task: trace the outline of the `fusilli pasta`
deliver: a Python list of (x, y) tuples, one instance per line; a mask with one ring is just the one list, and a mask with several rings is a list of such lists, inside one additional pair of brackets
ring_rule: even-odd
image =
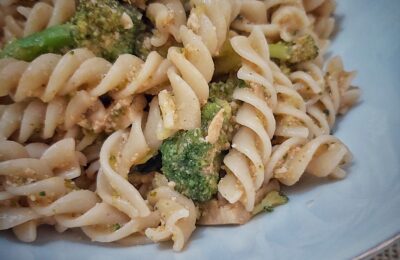
[(82, 48), (72, 50), (63, 56), (51, 53), (42, 55), (30, 63), (8, 58), (0, 60), (0, 78), (2, 81), (1, 96), (10, 95), (17, 102), (33, 97), (38, 97), (44, 102), (49, 102), (57, 96), (73, 95), (73, 93), (84, 88), (93, 97), (97, 97), (105, 94), (110, 91), (116, 91), (115, 95), (124, 97), (135, 93), (139, 93), (147, 90), (161, 83), (167, 79), (165, 73), (169, 66), (168, 61), (163, 59), (160, 55), (155, 52), (150, 53), (145, 63), (140, 59), (133, 55), (127, 54), (121, 55), (114, 64), (111, 64), (103, 58), (96, 57), (92, 52), (87, 49)]
[[(1, 141), (2, 154), (1, 158), (5, 158), (0, 163), (0, 174), (5, 180), (2, 184), (1, 201), (3, 204), (10, 200), (10, 206), (1, 209), (1, 216), (0, 229), (14, 228), (14, 231), (21, 240), (28, 242), (33, 241), (36, 237), (36, 226), (43, 221), (46, 222), (46, 218), (59, 214), (63, 214), (74, 210), (78, 206), (74, 205), (74, 201), (82, 195), (86, 200), (81, 203), (92, 201), (97, 197), (88, 191), (83, 190), (79, 191), (74, 191), (72, 186), (65, 185), (72, 179), (78, 177), (81, 173), (80, 165), (84, 159), (75, 149), (75, 144), (73, 139), (64, 139), (48, 147), (38, 144), (31, 144), (25, 147), (12, 141)], [(25, 203), (21, 204), (18, 200), (22, 196), (26, 197)], [(9, 154), (8, 149), (14, 149), (13, 154)], [(22, 206), (26, 204), (29, 206)]]
[[(30, 243), (36, 239), (38, 225), (51, 224), (59, 232), (77, 228), (93, 241), (105, 243), (116, 242), (122, 245), (136, 245), (154, 242), (172, 241), (174, 251), (184, 250), (197, 225), (244, 224), (260, 213), (287, 202), (287, 197), (282, 194), (281, 187), (295, 185), (307, 174), (322, 177), (344, 178), (352, 156), (346, 145), (332, 135), (337, 116), (345, 113), (360, 97), (360, 90), (351, 84), (356, 72), (347, 72), (339, 56), (326, 61), (326, 54), (334, 28), (335, 0), (182, 0), (127, 1), (103, 0), (89, 1), (46, 0), (34, 1), (5, 0), (0, 3), (1, 44), (8, 42), (4, 50), (0, 51), (0, 189), (0, 230), (11, 229), (20, 240)], [(82, 46), (71, 31), (62, 36), (76, 43), (58, 50), (46, 45), (55, 40), (47, 28), (66, 23), (67, 30), (78, 30), (86, 45)], [(35, 35), (44, 37), (45, 50), (29, 58), (17, 54), (36, 48)], [(110, 17), (97, 17), (98, 6), (109, 11)], [(96, 51), (98, 46), (113, 57)], [(108, 27), (110, 21), (118, 25)]]
[[(38, 1), (31, 6), (20, 5), (17, 1), (5, 1), (0, 7), (0, 12), (4, 13), (3, 20), (2, 31), (6, 42), (15, 38), (25, 37), (49, 27), (61, 24), (67, 21), (75, 12), (75, 1), (65, 0), (52, 0), (48, 1)], [(14, 12), (9, 11), (11, 8), (15, 8)]]
[(153, 3), (149, 4), (146, 13), (155, 25), (156, 29), (151, 39), (151, 44), (157, 47), (161, 46), (166, 43), (171, 34), (177, 42), (181, 42), (181, 37), (179, 31), (180, 27), (186, 24), (186, 15), (184, 7), (180, 0), (160, 0)]
[[(2, 105), (0, 116), (0, 139), (8, 139), (13, 137), (13, 134), (16, 134), (16, 138), (19, 142), (23, 143), (32, 137), (37, 137), (43, 139), (49, 139), (55, 136), (58, 129), (62, 133), (66, 134), (80, 123), (84, 126), (89, 118), (90, 126), (95, 125), (96, 121), (104, 119), (105, 110), (101, 102), (92, 98), (86, 91), (79, 91), (69, 102), (64, 98), (55, 98), (49, 103), (44, 103), (38, 99), (28, 102), (21, 102), (8, 105)], [(94, 130), (92, 128), (87, 130)]]
[(161, 215), (161, 225), (155, 228), (147, 228), (145, 232), (146, 236), (150, 238), (151, 240), (156, 242), (165, 241), (171, 239), (174, 241), (173, 249), (176, 251), (182, 250), (195, 228), (197, 214), (194, 202), (167, 186), (162, 186), (153, 190), (149, 193), (148, 200)]
[(233, 138), (232, 143), (232, 148), (228, 154), (224, 159), (224, 164), (229, 170), (226, 176), (221, 179), (219, 183), (219, 192), (231, 203), (241, 200), (245, 205), (246, 210), (251, 211), (254, 206), (256, 190), (262, 185), (264, 177), (264, 167), (271, 153), (271, 144), (270, 140), (275, 132), (275, 121), (271, 107), (273, 108), (276, 103), (276, 92), (273, 86), (273, 81), (272, 72), (268, 64), (269, 54), (266, 41), (260, 29), (255, 28), (248, 38), (241, 36), (237, 36), (231, 39), (231, 43), (234, 50), (244, 59), (243, 64), (238, 73), (238, 78), (245, 80), (250, 86), (251, 89), (236, 89), (233, 94), (233, 98), (244, 102), (236, 113), (236, 122), (242, 126)]
[(261, 29), (268, 39), (274, 40), (280, 38), (286, 41), (292, 40), (295, 36), (303, 33), (306, 31), (310, 24), (305, 11), (300, 0), (285, 0), (265, 1), (251, 0), (249, 1), (244, 1), (241, 8), (240, 15), (240, 19), (236, 20), (232, 25), (234, 29), (250, 33), (254, 27), (258, 27)]
[(349, 162), (352, 156), (347, 147), (336, 138), (329, 135), (322, 135), (310, 141), (304, 138), (294, 137), (287, 140), (278, 146), (274, 147), (274, 151), (266, 168), (265, 179), (268, 180), (273, 177), (277, 179), (285, 185), (292, 185), (299, 181), (300, 177), (306, 172), (319, 177), (325, 177), (329, 175), (336, 178), (345, 178), (345, 171), (341, 168)]

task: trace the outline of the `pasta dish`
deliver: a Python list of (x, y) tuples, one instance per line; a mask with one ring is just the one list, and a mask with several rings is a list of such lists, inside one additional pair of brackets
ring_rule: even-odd
[(288, 201), (279, 187), (296, 185), (304, 174), (341, 179), (346, 176), (345, 168), (352, 158), (351, 151), (331, 133), (337, 116), (345, 113), (359, 98), (360, 90), (350, 84), (356, 73), (346, 71), (340, 57), (327, 58), (327, 51), (335, 26), (335, 0), (120, 0), (3, 0), (0, 6), (0, 230), (11, 230), (20, 241), (35, 242), (38, 225), (52, 225), (59, 232), (78, 228), (92, 241), (137, 245), (153, 242), (172, 241), (174, 251), (182, 250), (198, 225), (229, 225), (244, 224), (263, 212), (269, 212)]

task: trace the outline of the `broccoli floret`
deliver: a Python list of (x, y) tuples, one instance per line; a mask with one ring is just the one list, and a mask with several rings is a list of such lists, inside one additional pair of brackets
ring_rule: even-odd
[(79, 47), (85, 47), (91, 50), (97, 55), (101, 56), (111, 61), (115, 60), (120, 54), (127, 53), (134, 53), (141, 48), (140, 38), (139, 35), (144, 29), (144, 25), (141, 20), (142, 14), (131, 5), (124, 5), (114, 0), (94, 0), (92, 1), (81, 1), (75, 14), (68, 23), (51, 27), (45, 30), (21, 39), (13, 41), (7, 44), (0, 54), (0, 57), (13, 57), (22, 60), (30, 61), (42, 54), (50, 52), (57, 53), (63, 53), (69, 49)]
[(86, 47), (95, 53), (108, 59), (112, 60), (118, 57), (118, 55), (125, 53), (132, 53), (138, 46), (136, 38), (139, 32), (144, 30), (144, 26), (141, 20), (142, 14), (131, 5), (121, 5), (118, 1), (112, 0), (97, 0), (95, 1), (80, 1), (76, 15), (70, 20), (73, 27), (73, 36), (76, 46), (82, 47)]
[(288, 202), (288, 197), (280, 192), (276, 191), (270, 191), (260, 203), (255, 206), (252, 212), (253, 216), (263, 211), (270, 212), (272, 212), (275, 207), (279, 206)]
[(218, 98), (214, 98), (206, 103), (203, 107), (201, 113), (201, 121), (203, 133), (205, 135), (207, 135), (211, 123), (217, 114), (223, 109), (223, 120), (222, 127), (220, 130), (218, 140), (213, 144), (217, 150), (225, 150), (229, 148), (229, 144), (232, 138), (234, 128), (231, 121), (232, 115), (232, 109), (230, 105), (227, 101)]
[(233, 91), (238, 87), (246, 87), (245, 82), (233, 77), (229, 77), (225, 82), (214, 83), (210, 84), (210, 95), (207, 103), (202, 107), (201, 114), (201, 127), (199, 128), (187, 131), (180, 131), (170, 138), (163, 142), (161, 147), (162, 161), (162, 171), (168, 180), (176, 183), (176, 190), (196, 201), (203, 202), (211, 199), (213, 195), (217, 192), (217, 184), (221, 167), (223, 151), (229, 149), (234, 129), (234, 125), (232, 119), (233, 109), (231, 105)]
[(217, 191), (217, 185), (221, 160), (218, 155), (217, 151), (212, 144), (208, 143), (203, 136), (201, 128), (179, 132), (172, 137), (163, 142), (161, 147), (162, 161), (162, 171), (169, 181), (175, 182), (175, 189), (184, 195), (196, 201), (208, 201)]
[[(222, 159), (222, 151), (228, 149), (233, 132), (233, 127), (231, 121), (232, 114), (230, 105), (227, 101), (219, 99), (214, 99), (203, 106), (201, 115), (202, 123), (201, 128), (187, 131), (180, 131), (172, 137), (163, 142), (161, 147), (162, 161), (162, 171), (169, 181), (174, 181), (176, 184), (176, 190), (196, 201), (202, 202), (211, 199), (213, 195), (217, 192), (217, 185)], [(207, 140), (209, 128), (214, 118), (221, 110), (223, 108), (223, 121), (222, 126), (219, 130), (218, 138), (215, 143), (211, 143)]]
[(229, 102), (233, 101), (232, 100), (233, 93), (236, 88), (242, 88), (247, 87), (245, 81), (239, 79), (231, 76), (224, 82), (225, 81), (215, 82), (210, 84), (210, 90), (209, 99), (212, 100), (216, 98), (219, 99), (225, 100)]
[(317, 45), (314, 39), (309, 35), (305, 35), (307, 36), (300, 37), (291, 42), (285, 42), (281, 41), (277, 43), (273, 44), (269, 44), (270, 57), (276, 59), (284, 63), (294, 64), (315, 59), (318, 55), (319, 50)]
[[(319, 49), (314, 39), (310, 35), (306, 35), (298, 38), (291, 42), (287, 42), (281, 41), (273, 44), (269, 44), (269, 50), (271, 58), (278, 61), (279, 65), (284, 64), (284, 67), (288, 67), (295, 64), (315, 59), (318, 55)], [(223, 47), (219, 56), (214, 59), (215, 64), (216, 68), (215, 75), (227, 74), (236, 71), (240, 68), (241, 64), (241, 59), (239, 55), (235, 52), (230, 44), (229, 40), (224, 43)]]

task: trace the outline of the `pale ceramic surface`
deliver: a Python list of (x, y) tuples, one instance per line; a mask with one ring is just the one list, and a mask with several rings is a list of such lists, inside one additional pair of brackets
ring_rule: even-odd
[(400, 1), (396, 0), (375, 1), (371, 0), (339, 0), (337, 14), (340, 21), (339, 32), (332, 45), (332, 51), (343, 57), (346, 68), (360, 71), (354, 83), (363, 89), (362, 102), (338, 123), (336, 135), (344, 141), (354, 153), (354, 163), (346, 180), (338, 182), (324, 182), (319, 185), (312, 185), (312, 180), (303, 181), (302, 185), (287, 191), (290, 198), (290, 203), (278, 209), (272, 214), (264, 215), (255, 219), (248, 224), (240, 227), (198, 229), (183, 253), (173, 253), (168, 246), (150, 245), (126, 248), (107, 245), (91, 244), (82, 234), (80, 240), (70, 233), (62, 235), (40, 228), (38, 242), (27, 245), (16, 241), (10, 233), (3, 232), (0, 238), (0, 259), (96, 259), (145, 259), (149, 258), (196, 259), (216, 258), (235, 259), (347, 259), (359, 254), (400, 231), (400, 133)]

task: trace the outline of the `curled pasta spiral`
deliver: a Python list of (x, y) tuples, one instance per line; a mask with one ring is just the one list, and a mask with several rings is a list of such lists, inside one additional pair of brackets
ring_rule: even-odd
[[(83, 210), (72, 215), (64, 215), (56, 218), (60, 225), (68, 228), (77, 227), (81, 227), (85, 234), (90, 237), (93, 241), (106, 242), (110, 242), (127, 239), (137, 236), (139, 232), (144, 230), (144, 228), (157, 226), (160, 218), (158, 212), (151, 212), (144, 200), (134, 186), (129, 183), (126, 178), (130, 166), (142, 157), (147, 155), (148, 151), (152, 145), (144, 143), (145, 135), (148, 136), (150, 124), (143, 132), (141, 128), (141, 123), (143, 114), (142, 107), (138, 107), (138, 110), (133, 122), (130, 134), (128, 135), (122, 131), (116, 132), (105, 141), (101, 149), (100, 156), (100, 170), (97, 177), (97, 193), (103, 201), (95, 205), (88, 209)], [(132, 155), (137, 159), (130, 160)]]
[(166, 89), (161, 91), (158, 95), (159, 106), (162, 112), (162, 126), (164, 134), (160, 133), (160, 139), (165, 139), (175, 131), (182, 129), (187, 130), (200, 127), (201, 114), (200, 112), (201, 106), (206, 103), (209, 95), (209, 90), (208, 83), (211, 79), (214, 72), (214, 65), (211, 54), (198, 35), (194, 34), (192, 30), (188, 29), (185, 25), (180, 28), (180, 33), (184, 48), (173, 47), (169, 48), (167, 58), (171, 62), (173, 66), (168, 69), (167, 74), (171, 86), (171, 90)]
[[(93, 96), (100, 96), (109, 92), (113, 91), (112, 96), (117, 99), (144, 92), (154, 87), (164, 83), (168, 80), (166, 73), (171, 64), (168, 60), (162, 58), (157, 52), (153, 51), (147, 57), (146, 61), (143, 61), (134, 55), (126, 54), (121, 55), (107, 71), (103, 79), (89, 92)], [(84, 81), (75, 85), (74, 88), (85, 83)], [(82, 70), (83, 76), (86, 70)]]
[(334, 0), (303, 0), (303, 4), (308, 16), (310, 20), (311, 26), (313, 30), (319, 38), (326, 39), (330, 37), (334, 29), (335, 25), (335, 20), (333, 14), (336, 5)]
[(154, 24), (156, 29), (153, 31), (153, 35), (151, 38), (151, 44), (157, 47), (161, 46), (166, 43), (171, 34), (177, 42), (181, 42), (181, 38), (179, 32), (180, 27), (186, 24), (186, 15), (184, 7), (180, 0), (159, 0), (148, 5), (146, 12), (146, 14)]
[(303, 99), (291, 86), (281, 85), (277, 85), (276, 89), (278, 97), (278, 104), (274, 112), (275, 117), (277, 122), (277, 127), (275, 133), (275, 137), (285, 138), (296, 137), (294, 136), (306, 138), (320, 134), (320, 129), (311, 118), (307, 115), (306, 111), (306, 107), (305, 103)]
[[(328, 62), (325, 72), (315, 64), (310, 62), (304, 63), (298, 66), (299, 70), (289, 75), (294, 87), (306, 102), (306, 110), (307, 116), (302, 113), (300, 119), (300, 112), (297, 112), (298, 116), (289, 113), (286, 107), (286, 114), (296, 117), (305, 123), (312, 134), (308, 134), (308, 138), (324, 134), (329, 134), (335, 122), (337, 114), (345, 111), (357, 101), (360, 95), (359, 89), (355, 87), (351, 87), (351, 81), (356, 73), (344, 71), (340, 58), (336, 57)], [(280, 107), (276, 112), (278, 113), (282, 112)], [(307, 135), (298, 135), (296, 136), (307, 137)]]
[(324, 74), (321, 68), (314, 63), (310, 62), (306, 62), (301, 64), (297, 66), (297, 70), (291, 73), (289, 77), (293, 83), (293, 87), (298, 91), (308, 104), (313, 103), (313, 98), (317, 97), (324, 92), (326, 86), (325, 85)]
[(272, 178), (275, 178), (285, 185), (292, 185), (298, 182), (301, 177), (304, 173), (308, 173), (318, 177), (324, 177), (331, 176), (337, 178), (344, 178), (346, 174), (342, 167), (351, 161), (352, 155), (346, 146), (335, 137), (328, 135), (322, 135), (310, 141), (308, 139), (296, 137), (291, 138), (276, 146), (275, 147), (268, 164), (266, 168), (265, 177), (266, 181)]
[[(275, 86), (278, 94), (278, 104), (274, 112), (277, 122), (276, 136), (284, 139), (292, 137), (312, 138), (324, 134), (329, 134), (330, 128), (328, 125), (314, 117), (309, 113), (309, 105), (322, 94), (325, 88), (325, 83), (323, 74), (319, 67), (312, 63), (306, 63), (299, 65), (299, 70), (292, 73), (289, 78), (284, 75), (277, 66), (273, 66), (274, 70), (274, 77), (279, 78), (280, 83)], [(302, 71), (308, 69), (308, 71)]]
[(233, 98), (243, 102), (236, 114), (236, 121), (241, 127), (233, 138), (232, 144), (232, 148), (224, 159), (224, 163), (227, 170), (227, 175), (221, 179), (218, 185), (219, 192), (231, 203), (241, 200), (248, 212), (254, 208), (256, 190), (263, 184), (265, 166), (271, 153), (271, 140), (275, 131), (275, 120), (272, 110), (276, 103), (276, 93), (273, 84), (273, 77), (271, 69), (268, 63), (269, 59), (268, 45), (261, 30), (255, 28), (252, 32), (249, 37), (239, 36), (233, 37), (231, 40), (232, 47), (243, 59), (243, 64), (238, 73), (238, 78), (246, 81), (250, 86), (250, 88), (239, 88), (234, 91)]
[[(157, 117), (158, 108), (157, 103), (150, 108), (144, 129), (142, 129), (142, 119), (144, 115), (145, 98), (143, 96), (141, 100), (137, 100), (130, 133), (121, 130), (114, 133), (107, 138), (101, 147), (100, 156), (100, 169), (97, 176), (97, 193), (103, 201), (95, 205), (89, 209), (67, 216), (58, 217), (57, 220), (61, 226), (70, 227), (81, 227), (85, 234), (89, 236), (93, 241), (106, 242), (111, 242), (128, 238), (149, 227), (154, 227), (158, 225), (160, 217), (158, 212), (152, 212), (138, 190), (128, 182), (127, 177), (130, 168), (156, 151), (160, 143), (155, 137), (154, 117)], [(114, 227), (118, 224), (118, 228)]]
[(292, 40), (296, 35), (304, 33), (308, 28), (310, 24), (309, 20), (302, 6), (301, 0), (285, 0), (263, 1), (251, 0), (249, 1), (244, 1), (241, 7), (240, 14), (240, 18), (232, 23), (232, 27), (237, 30), (250, 33), (254, 27), (259, 27), (267, 37), (268, 39), (275, 40), (280, 38), (286, 41)]
[[(81, 175), (81, 166), (85, 158), (75, 150), (75, 143), (73, 139), (68, 139), (64, 139), (48, 147), (43, 144), (30, 144), (25, 147), (12, 141), (1, 141), (1, 150), (0, 175), (2, 179), (1, 183), (3, 188), (0, 198), (3, 203), (7, 200), (13, 200), (17, 202), (7, 206), (0, 206), (0, 213), (2, 216), (0, 222), (0, 229), (6, 229), (13, 228), (16, 235), (22, 240), (28, 242), (35, 240), (36, 236), (36, 226), (42, 222), (54, 224), (50, 217), (72, 211), (84, 204), (90, 203), (94, 204), (97, 200), (95, 195), (89, 191), (83, 190), (73, 190), (73, 183), (68, 181)], [(19, 204), (18, 199), (26, 199), (25, 205)], [(12, 149), (13, 153), (9, 153), (8, 149)], [(76, 203), (79, 199), (80, 203)]]
[(161, 217), (161, 225), (155, 228), (147, 228), (145, 231), (146, 236), (155, 242), (165, 241), (172, 239), (174, 243), (172, 248), (176, 251), (182, 250), (195, 228), (197, 213), (194, 202), (174, 190), (168, 186), (161, 186), (151, 191), (148, 196), (149, 203), (154, 206), (155, 210), (159, 212)]
[[(356, 75), (356, 71), (345, 71), (341, 57), (336, 56), (329, 60), (326, 67), (326, 71), (325, 76), (327, 84), (329, 94), (332, 100), (333, 106), (335, 109), (336, 113), (344, 114), (347, 110), (357, 102), (361, 94), (360, 89), (351, 85), (352, 81)], [(326, 107), (329, 109), (327, 104)]]
[[(27, 36), (40, 31), (46, 28), (66, 22), (75, 12), (75, 1), (65, 0), (54, 0), (50, 1), (38, 1), (31, 6), (18, 5), (18, 2), (13, 5), (17, 5), (16, 10), (19, 15), (23, 17), (23, 19), (17, 18), (17, 15), (12, 15), (10, 14), (4, 17), (3, 33), (6, 41), (12, 40), (14, 38), (19, 38)], [(7, 7), (5, 6), (0, 8), (2, 9)], [(11, 3), (7, 3), (5, 4), (11, 5)]]
[(32, 137), (37, 136), (41, 139), (48, 139), (54, 137), (57, 133), (57, 131), (68, 132), (74, 129), (75, 126), (82, 122), (82, 118), (87, 117), (91, 123), (90, 125), (95, 125), (97, 121), (103, 119), (106, 112), (101, 102), (97, 99), (92, 97), (85, 91), (79, 91), (71, 100), (67, 101), (67, 99), (61, 97), (53, 99), (49, 104), (36, 99), (28, 102), (20, 102), (7, 105), (1, 105), (0, 118), (0, 139), (8, 139), (13, 137), (13, 134), (16, 134), (16, 138), (19, 142), (23, 143)]
[(322, 130), (322, 134), (329, 134), (335, 120), (336, 111), (324, 110), (323, 107), (318, 105), (319, 101), (326, 105), (331, 109), (333, 108), (328, 106), (333, 100), (329, 97), (335, 97), (334, 95), (330, 96), (331, 87), (328, 90), (322, 69), (315, 64), (310, 62), (308, 62), (303, 64), (299, 65), (299, 70), (291, 74), (290, 77), (293, 82), (295, 87), (306, 101), (307, 107), (307, 114), (312, 118), (315, 123), (320, 126)]
[(351, 87), (351, 80), (355, 77), (355, 72), (346, 72), (343, 68), (342, 60), (338, 57), (335, 57), (328, 61), (326, 68), (325, 77), (324, 77), (326, 88), (320, 95), (309, 102), (307, 109), (307, 113), (316, 121), (326, 129), (332, 129), (336, 120), (337, 114), (346, 112), (350, 107), (356, 103), (360, 95), (360, 90), (356, 87)]
[(201, 106), (207, 102), (209, 93), (208, 82), (210, 82), (214, 73), (214, 64), (212, 56), (218, 54), (222, 45), (226, 40), (228, 33), (230, 22), (237, 16), (240, 5), (240, 1), (204, 1), (201, 0), (192, 2), (193, 6), (188, 19), (187, 26), (181, 26), (179, 32), (184, 48), (182, 49), (175, 47), (169, 48), (167, 59), (175, 66), (168, 70), (167, 74), (173, 91), (164, 90), (159, 93), (159, 99), (163, 120), (163, 129), (159, 137), (164, 140), (176, 131), (182, 129), (187, 130), (200, 127), (201, 115)]
[(231, 23), (236, 17), (239, 14), (241, 2), (237, 0), (194, 0), (196, 1), (191, 1), (192, 7), (187, 23), (187, 27), (193, 31), (196, 34), (200, 36), (201, 40), (207, 47), (210, 53), (214, 56), (218, 54), (227, 37), (229, 28)]
[(86, 49), (76, 49), (69, 52), (63, 56), (50, 53), (41, 55), (30, 63), (8, 58), (0, 61), (1, 66), (0, 77), (2, 80), (2, 91), (1, 96), (10, 95), (14, 101), (19, 102), (31, 97), (37, 97), (46, 102), (50, 101), (62, 91), (66, 82), (85, 60), (94, 57), (93, 53)]
[(103, 58), (96, 57), (92, 52), (84, 48), (78, 48), (70, 51), (63, 56), (49, 53), (41, 55), (30, 63), (9, 58), (0, 60), (0, 77), (2, 86), (0, 96), (10, 95), (17, 102), (33, 97), (38, 97), (44, 102), (49, 102), (57, 96), (73, 95), (73, 93), (84, 88), (92, 97), (98, 97), (110, 91), (114, 91), (117, 98), (130, 96), (131, 94), (143, 92), (167, 80), (166, 71), (170, 65), (168, 61), (155, 52), (150, 53), (145, 63), (134, 55), (127, 54), (121, 55), (114, 64), (111, 64)]
[(3, 29), (5, 25), (5, 18), (8, 16), (14, 16), (17, 14), (16, 7), (17, 7), (15, 3), (18, 1), (16, 0), (8, 0), (0, 2), (0, 28), (2, 28), (2, 32), (1, 35), (4, 36), (4, 29)]

